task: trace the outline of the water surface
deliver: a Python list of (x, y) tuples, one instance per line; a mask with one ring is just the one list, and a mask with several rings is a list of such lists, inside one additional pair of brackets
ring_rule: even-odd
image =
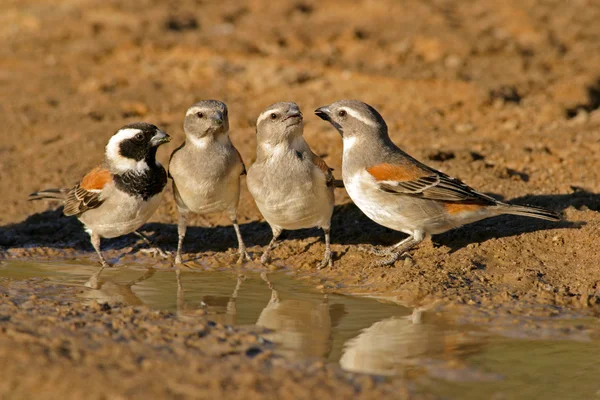
[(50, 263), (6, 262), (0, 265), (0, 277), (12, 279), (44, 278), (60, 286), (80, 288), (72, 301), (90, 302), (94, 301), (147, 306), (176, 313), (182, 318), (197, 318), (199, 322), (206, 319), (229, 325), (255, 325), (271, 329), (264, 336), (277, 345), (275, 351), (293, 360), (319, 359), (338, 364), (347, 371), (367, 373), (391, 377), (400, 376), (414, 380), (421, 391), (455, 399), (535, 399), (539, 398), (582, 399), (600, 398), (600, 343), (586, 336), (546, 338), (539, 340), (517, 338), (523, 331), (515, 328), (514, 332), (493, 333), (483, 325), (453, 323), (442, 315), (432, 315), (373, 299), (322, 293), (305, 282), (295, 279), (286, 272), (271, 273), (245, 272), (241, 275), (231, 271), (175, 271), (119, 267), (101, 270), (95, 265), (75, 263)]

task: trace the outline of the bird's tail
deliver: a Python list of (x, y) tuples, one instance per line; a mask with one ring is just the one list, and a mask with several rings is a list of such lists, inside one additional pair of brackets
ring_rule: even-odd
[(540, 207), (530, 206), (525, 206), (509, 204), (503, 204), (502, 210), (502, 214), (509, 214), (530, 217), (552, 221), (560, 221), (561, 219), (560, 215), (552, 211)]
[(28, 201), (41, 200), (46, 200), (44, 199), (53, 200), (58, 200), (62, 201), (66, 200), (69, 189), (47, 189), (32, 193), (28, 197)]

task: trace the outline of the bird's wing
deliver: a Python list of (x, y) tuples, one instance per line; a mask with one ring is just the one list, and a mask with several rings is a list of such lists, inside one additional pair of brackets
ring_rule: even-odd
[(182, 144), (175, 149), (173, 151), (170, 156), (167, 168), (167, 174), (169, 178), (173, 178), (172, 177), (170, 173), (170, 165), (174, 155), (175, 155), (175, 153), (182, 149), (185, 146), (186, 142), (185, 140)]
[(392, 164), (382, 163), (367, 168), (367, 172), (375, 179), (380, 190), (390, 193), (399, 194), (446, 202), (455, 202), (475, 204), (497, 204), (496, 200), (491, 197), (476, 191), (457, 179), (451, 177), (433, 169), (417, 164), (408, 163), (402, 164)]
[(245, 165), (241, 156), (241, 155), (237, 149), (237, 148), (234, 147), (234, 151), (235, 150), (242, 165), (242, 171), (240, 175), (246, 175), (247, 173), (247, 171)]
[(92, 170), (74, 187), (68, 193), (63, 212), (65, 216), (75, 215), (79, 215), (87, 210), (99, 207), (105, 201), (99, 197), (106, 184), (110, 182), (112, 178), (110, 171), (101, 165)]
[(314, 165), (318, 167), (322, 171), (325, 176), (327, 186), (331, 186), (340, 188), (344, 187), (342, 181), (335, 179), (332, 172), (333, 170), (326, 163), (323, 159), (310, 151), (310, 159)]

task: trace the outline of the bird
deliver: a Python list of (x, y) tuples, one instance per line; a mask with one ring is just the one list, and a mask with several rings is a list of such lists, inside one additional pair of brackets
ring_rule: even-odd
[[(69, 189), (49, 189), (36, 192), (29, 195), (29, 200), (53, 199), (63, 201), (64, 205), (63, 212), (64, 216), (75, 216), (83, 223), (86, 232), (90, 235), (91, 243), (99, 258), (102, 268), (111, 266), (105, 261), (101, 251), (101, 238), (114, 238), (133, 232), (149, 244), (147, 237), (137, 231), (153, 214), (159, 206), (167, 180), (167, 174), (164, 168), (156, 159), (157, 148), (170, 140), (170, 136), (154, 125), (142, 121), (123, 126), (111, 137), (106, 146), (103, 162), (85, 175), (78, 184)], [(159, 249), (153, 249), (165, 257), (166, 253)]]
[(172, 152), (169, 163), (169, 176), (173, 181), (173, 190), (178, 212), (178, 243), (175, 264), (182, 264), (182, 248), (187, 228), (189, 213), (206, 214), (226, 211), (231, 220), (237, 237), (238, 245), (238, 264), (250, 259), (238, 225), (237, 212), (240, 193), (240, 176), (246, 174), (246, 169), (240, 154), (230, 141), (229, 131), (228, 108), (223, 102), (215, 100), (203, 100), (192, 105), (186, 112), (183, 126), (186, 138), (182, 145)]
[(292, 102), (278, 102), (267, 107), (257, 118), (257, 157), (255, 163), (248, 169), (247, 186), (259, 210), (271, 228), (273, 237), (261, 257), (261, 264), (270, 263), (270, 254), (282, 231), (318, 227), (324, 231), (325, 241), (325, 250), (322, 260), (318, 265), (319, 269), (332, 265), (332, 255), (330, 247), (330, 232), (334, 203), (334, 189), (336, 183), (331, 170), (322, 158), (313, 153), (303, 137), (303, 116), (297, 104)]
[(490, 217), (506, 214), (518, 215), (553, 221), (561, 220), (559, 215), (549, 210), (537, 207), (516, 205), (500, 201), (477, 191), (455, 178), (451, 177), (420, 162), (403, 151), (390, 140), (386, 123), (378, 111), (371, 106), (358, 100), (341, 100), (315, 110), (316, 115), (329, 123), (339, 132), (343, 139), (342, 174), (344, 185), (349, 196), (362, 212), (375, 222), (388, 228), (408, 234), (408, 238), (384, 250), (370, 249), (371, 253), (384, 257), (374, 265), (392, 265), (406, 252), (431, 235), (437, 234)]

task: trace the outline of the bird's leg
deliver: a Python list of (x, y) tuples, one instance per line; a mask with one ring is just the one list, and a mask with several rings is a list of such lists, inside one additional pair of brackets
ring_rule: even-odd
[(262, 256), (261, 257), (260, 262), (263, 264), (268, 264), (270, 261), (270, 254), (278, 238), (281, 234), (283, 229), (279, 228), (272, 227), (273, 238), (272, 239), (265, 250)]
[(332, 253), (330, 247), (330, 229), (328, 228), (323, 228), (325, 240), (325, 250), (324, 255), (322, 260), (318, 265), (318, 269), (322, 269), (326, 267), (332, 268)]
[(143, 240), (145, 244), (150, 248), (146, 249), (141, 249), (140, 252), (153, 255), (159, 255), (164, 258), (168, 258), (169, 257), (167, 253), (163, 250), (158, 247), (153, 245), (152, 243), (145, 235), (138, 231), (134, 231), (134, 234)]
[(178, 242), (176, 254), (175, 259), (175, 265), (183, 264), (181, 255), (183, 243), (186, 234), (187, 226), (187, 222), (189, 214), (188, 211), (183, 210), (179, 208), (178, 219)]
[(423, 240), (423, 238), (418, 239), (413, 236), (409, 236), (409, 237), (388, 248), (388, 252), (386, 257), (372, 264), (372, 266), (386, 266), (391, 265), (397, 261), (403, 254), (412, 248)]
[(91, 243), (98, 256), (99, 257), (102, 268), (111, 267), (111, 265), (106, 262), (101, 252), (100, 247), (101, 239), (99, 235), (95, 233), (91, 232), (90, 235), (91, 239)]
[(238, 253), (239, 257), (236, 263), (240, 264), (246, 261), (250, 261), (252, 260), (246, 250), (246, 246), (243, 240), (237, 220), (235, 213), (231, 218), (235, 232), (237, 237), (238, 245)]
[(358, 249), (359, 251), (370, 254), (380, 256), (388, 256), (391, 254), (390, 247), (387, 247), (383, 249), (379, 249), (375, 247), (371, 247), (359, 246)]

